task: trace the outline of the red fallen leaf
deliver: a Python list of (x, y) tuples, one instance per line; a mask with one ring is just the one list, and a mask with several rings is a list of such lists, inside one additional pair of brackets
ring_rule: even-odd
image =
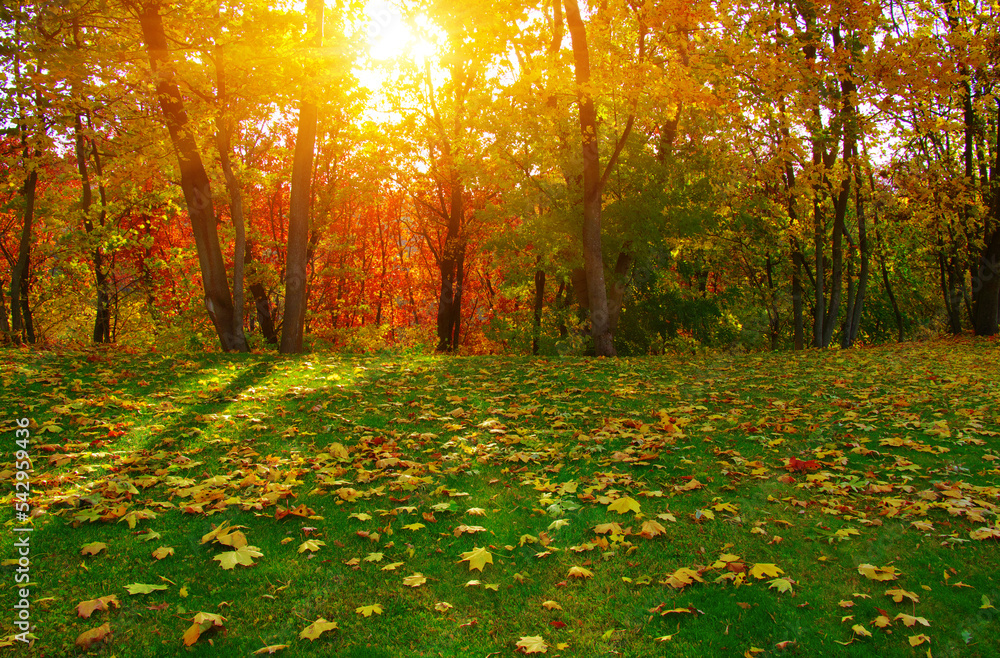
[(361, 530), (356, 532), (356, 535), (362, 538), (368, 538), (371, 534), (367, 531)]
[(473, 627), (478, 625), (478, 621), (477, 619), (473, 619), (468, 622), (460, 625), (459, 627), (461, 628), (468, 627)]
[(568, 582), (564, 580), (555, 584), (555, 587), (563, 587), (567, 586)]
[(785, 467), (790, 470), (800, 471), (800, 472), (808, 470), (817, 470), (820, 466), (819, 462), (815, 460), (802, 461), (793, 456), (789, 458), (788, 463)]
[(148, 607), (146, 609), (153, 611), (161, 611), (169, 607), (171, 605), (165, 602), (157, 605), (146, 606)]
[(549, 625), (555, 628), (560, 629), (565, 627), (567, 625), (563, 622), (558, 620), (554, 620), (549, 623)]
[(780, 482), (787, 484), (791, 484), (797, 481), (796, 479), (790, 475), (785, 474), (777, 478)]
[(887, 617), (891, 619), (892, 618), (890, 614), (886, 611), (880, 608), (876, 608), (876, 609), (880, 614), (881, 615)]
[(109, 430), (106, 436), (108, 438), (115, 438), (120, 437), (125, 435), (126, 431), (116, 430)]
[(398, 498), (390, 496), (390, 500), (393, 502), (402, 503), (402, 502), (406, 502), (412, 496), (408, 495), (401, 498)]

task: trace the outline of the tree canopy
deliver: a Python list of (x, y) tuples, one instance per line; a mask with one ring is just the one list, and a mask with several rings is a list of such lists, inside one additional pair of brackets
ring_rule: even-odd
[(645, 354), (709, 346), (749, 349), (848, 346), (937, 332), (997, 334), (1000, 301), (1000, 96), (997, 85), (1000, 30), (995, 4), (962, 0), (881, 0), (634, 2), (457, 3), (446, 0), (352, 3), (171, 2), (164, 0), (24, 2), (0, 8), (0, 53), (3, 69), (0, 234), (0, 332), (5, 343), (68, 341), (201, 349), (247, 350), (271, 344), (291, 353), (312, 345), (367, 352), (389, 347), (470, 352)]

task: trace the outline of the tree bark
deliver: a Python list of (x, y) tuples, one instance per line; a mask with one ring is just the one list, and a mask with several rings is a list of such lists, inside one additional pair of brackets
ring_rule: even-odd
[[(279, 351), (286, 354), (302, 352), (302, 348), (307, 304), (307, 279), (309, 224), (309, 211), (313, 162), (318, 119), (318, 106), (306, 93), (301, 103), (294, 155), (291, 184), (285, 279), (285, 306)], [(309, 0), (306, 8), (307, 14), (313, 14), (314, 44), (318, 49), (323, 44), (323, 24), (324, 0)]]
[(532, 354), (537, 355), (539, 351), (539, 345), (540, 339), (544, 298), (545, 282), (545, 271), (537, 268), (534, 277), (535, 289), (533, 311), (534, 309), (534, 320), (532, 342)]
[(586, 273), (591, 325), (591, 332), (596, 356), (616, 356), (608, 311), (608, 301), (604, 273), (601, 234), (601, 181), (596, 114), (593, 99), (587, 89), (590, 82), (589, 52), (584, 24), (582, 20), (577, 0), (565, 0), (565, 14), (573, 48), (582, 141), (583, 183), (583, 223), (582, 238), (584, 269)]
[(246, 238), (244, 208), (240, 186), (232, 167), (230, 156), (232, 150), (231, 139), (233, 129), (231, 119), (223, 114), (226, 110), (227, 95), (224, 56), (223, 50), (219, 48), (215, 57), (217, 76), (218, 98), (221, 106), (215, 119), (216, 131), (216, 144), (230, 200), (230, 214), (235, 232), (235, 238), (233, 262), (233, 331), (245, 344), (246, 340), (244, 329), (245, 299), (244, 290), (245, 286)]
[[(92, 240), (100, 240), (100, 236), (94, 236), (94, 223), (91, 217), (91, 209), (93, 201), (93, 192), (88, 163), (88, 140), (84, 134), (83, 125), (84, 115), (90, 123), (90, 112), (77, 110), (74, 115), (75, 152), (78, 170), (81, 180), (81, 209), (85, 231)], [(104, 270), (104, 254), (99, 242), (93, 244), (91, 250), (96, 288), (95, 318), (92, 339), (95, 344), (108, 343), (112, 342), (107, 276)], [(103, 228), (105, 221), (107, 200), (102, 178), (100, 157), (95, 140), (91, 137), (89, 146), (94, 159), (98, 182), (101, 208), (98, 214), (98, 224)], [(75, 49), (81, 52), (80, 30), (78, 17), (72, 19), (73, 40)], [(82, 94), (74, 87), (74, 91), (80, 102), (84, 101)]]
[(870, 265), (870, 248), (867, 233), (867, 225), (865, 207), (860, 176), (856, 170), (855, 182), (856, 210), (858, 225), (858, 244), (861, 261), (853, 305), (849, 305), (846, 347), (854, 346), (860, 326), (864, 303), (866, 299)]
[(34, 344), (33, 326), (28, 302), (27, 283), (29, 276), (31, 239), (38, 174), (33, 167), (26, 178), (20, 192), (24, 200), (24, 207), (22, 217), (22, 227), (17, 260), (11, 274), (10, 294), (11, 302), (11, 335), (14, 342), (19, 344), (23, 341)]
[(792, 290), (794, 333), (794, 349), (800, 351), (804, 349), (804, 331), (802, 273), (801, 273), (804, 259), (797, 245), (792, 247), (793, 270), (792, 277)]
[(436, 348), (438, 352), (451, 352), (457, 349), (459, 340), (462, 286), (464, 275), (464, 237), (462, 233), (464, 214), (464, 187), (452, 161), (453, 168), (450, 185), (450, 204), (444, 250), (439, 261), (439, 270), (442, 278), (437, 319), (438, 344)]
[(631, 241), (627, 241), (620, 252), (617, 259), (608, 301), (609, 313), (609, 329), (612, 335), (617, 331), (620, 315), (629, 281), (629, 272), (635, 259), (635, 255), (631, 248)]
[(246, 341), (233, 331), (233, 306), (223, 257), (220, 246), (209, 178), (205, 170), (183, 103), (169, 56), (166, 37), (158, 3), (151, 2), (141, 5), (139, 19), (155, 82), (155, 86), (167, 128), (177, 155), (182, 187), (195, 240), (203, 282), (206, 308), (215, 327), (222, 349), (226, 351), (247, 351)]
[[(1000, 100), (998, 98), (995, 145), (994, 149), (995, 159), (989, 180), (989, 212), (987, 218), (987, 231), (988, 241), (973, 282), (975, 303), (973, 324), (976, 335), (983, 336), (996, 335), (1000, 329), (998, 317), (1000, 313)], [(979, 286), (978, 295), (975, 289), (977, 282)]]

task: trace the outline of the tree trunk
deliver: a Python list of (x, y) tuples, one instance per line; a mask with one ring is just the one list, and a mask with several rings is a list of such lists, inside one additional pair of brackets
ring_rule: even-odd
[[(998, 334), (998, 313), (1000, 313), (1000, 225), (994, 231), (992, 237), (980, 262), (976, 278), (973, 282), (973, 291), (975, 296), (974, 319), (974, 331), (977, 336), (992, 336)], [(978, 283), (978, 291), (975, 289)]]
[(804, 332), (802, 274), (801, 273), (804, 258), (797, 246), (792, 246), (792, 253), (793, 264), (792, 285), (793, 316), (794, 320), (794, 349), (800, 351), (804, 349)]
[[(294, 155), (291, 184), (285, 279), (285, 306), (279, 352), (287, 354), (301, 352), (302, 348), (307, 304), (307, 276), (309, 229), (309, 211), (313, 162), (318, 119), (318, 107), (313, 100), (307, 100), (310, 93), (306, 92), (301, 103)], [(323, 46), (323, 28), (324, 0), (309, 0), (306, 8), (307, 14), (315, 14), (313, 28), (315, 32), (314, 45), (318, 48)]]
[(769, 335), (770, 349), (773, 351), (777, 350), (780, 336), (780, 315), (778, 310), (776, 297), (777, 293), (774, 283), (772, 258), (769, 252), (766, 257), (766, 274), (769, 298), (768, 303)]
[[(275, 329), (271, 304), (264, 286), (256, 280), (248, 288), (254, 300), (256, 318), (266, 342), (272, 345), (278, 344), (278, 337)], [(248, 243), (245, 250), (245, 263), (250, 266), (253, 262), (253, 252), (252, 245)]]
[(177, 155), (182, 187), (195, 239), (203, 282), (206, 308), (214, 325), (223, 351), (247, 351), (246, 341), (233, 331), (233, 308), (224, 261), (220, 247), (210, 185), (182, 100), (169, 57), (166, 37), (158, 3), (153, 2), (141, 5), (139, 19), (164, 119)]
[(573, 47), (582, 142), (583, 180), (583, 223), (582, 240), (584, 268), (586, 272), (592, 336), (596, 356), (616, 356), (611, 330), (603, 265), (601, 235), (601, 181), (596, 114), (593, 100), (588, 90), (590, 79), (589, 52), (584, 24), (581, 17), (577, 0), (565, 0), (566, 19)]
[[(540, 339), (544, 298), (545, 282), (545, 272), (541, 269), (537, 269), (534, 276), (535, 289), (533, 311), (534, 309), (534, 318), (532, 342), (532, 354), (537, 355), (539, 351), (539, 343)], [(536, 264), (540, 261), (540, 257), (536, 260)]]
[(20, 191), (25, 202), (22, 216), (22, 227), (17, 260), (11, 274), (10, 294), (11, 302), (11, 335), (15, 343), (19, 344), (23, 341), (34, 343), (33, 330), (28, 302), (27, 283), (29, 276), (31, 239), (38, 174), (32, 167)]
[(464, 187), (458, 172), (453, 170), (451, 175), (450, 192), (450, 205), (445, 243), (439, 264), (441, 283), (437, 320), (437, 329), (438, 343), (436, 350), (440, 352), (453, 352), (458, 346), (461, 310), (461, 300), (465, 245), (462, 233), (464, 214)]
[(245, 344), (246, 340), (244, 330), (245, 299), (244, 290), (245, 286), (246, 238), (244, 209), (241, 190), (233, 169), (230, 157), (231, 148), (232, 121), (223, 115), (227, 98), (224, 56), (223, 50), (218, 48), (215, 60), (216, 66), (218, 95), (220, 104), (219, 113), (215, 119), (216, 131), (216, 144), (230, 200), (230, 214), (235, 232), (235, 238), (233, 262), (233, 331)]
[[(973, 283), (974, 287), (974, 332), (980, 336), (995, 336), (1000, 330), (998, 318), (1000, 311), (1000, 98), (997, 103), (997, 120), (994, 152), (995, 160), (989, 181), (989, 212), (987, 216), (987, 230), (988, 241)], [(977, 282), (979, 286), (978, 295), (975, 289)]]
[(608, 301), (609, 311), (609, 330), (613, 335), (617, 330), (624, 299), (629, 280), (629, 271), (635, 259), (631, 246), (631, 241), (627, 241), (620, 252), (617, 259)]
[(2, 281), (0, 281), (0, 344), (7, 344), (11, 339), (11, 332), (8, 313), (3, 290)]
[[(110, 314), (106, 275), (104, 271), (103, 254), (99, 245), (95, 244), (91, 250), (96, 287), (96, 301), (95, 318), (92, 339), (94, 343), (102, 344), (111, 342)], [(87, 160), (87, 143), (83, 133), (83, 115), (77, 111), (74, 122), (75, 142), (75, 151), (81, 183), (81, 209), (85, 231), (92, 239), (99, 236), (94, 236), (94, 223), (90, 216), (93, 199), (92, 187)], [(104, 224), (104, 197), (102, 188), (102, 204), (100, 225)], [(91, 147), (96, 150), (96, 144)]]
[(853, 346), (858, 335), (865, 299), (866, 299), (870, 265), (870, 248), (867, 233), (867, 226), (864, 200), (862, 194), (862, 188), (860, 176), (855, 177), (856, 212), (858, 224), (858, 243), (861, 261), (853, 307), (849, 305), (847, 347)]
[(825, 255), (825, 227), (819, 198), (814, 199), (814, 235), (815, 267), (814, 306), (813, 331), (813, 347), (824, 347), (823, 340), (825, 313), (825, 291), (824, 287), (825, 279), (824, 259)]

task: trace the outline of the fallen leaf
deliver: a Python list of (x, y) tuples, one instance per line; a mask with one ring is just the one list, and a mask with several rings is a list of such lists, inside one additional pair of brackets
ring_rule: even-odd
[(339, 629), (337, 622), (332, 622), (328, 621), (323, 618), (318, 618), (299, 633), (299, 638), (313, 641), (317, 639), (324, 633), (328, 631)]
[(126, 585), (125, 588), (131, 595), (144, 594), (148, 594), (157, 591), (162, 591), (168, 589), (168, 585), (152, 585), (148, 584), (134, 583), (135, 584)]
[(525, 636), (520, 638), (516, 645), (518, 651), (526, 654), (541, 653), (547, 653), (548, 644), (546, 644), (541, 636)]
[(640, 504), (635, 500), (630, 497), (626, 496), (613, 501), (608, 507), (608, 510), (617, 512), (620, 514), (624, 514), (630, 511), (637, 513), (640, 513)]
[(298, 553), (302, 553), (306, 551), (315, 552), (319, 550), (322, 547), (326, 545), (324, 541), (320, 540), (307, 540), (300, 544), (297, 550)]
[(420, 572), (416, 572), (410, 576), (404, 577), (403, 582), (404, 586), (415, 588), (419, 587), (425, 583), (427, 579)]
[(356, 614), (360, 614), (367, 618), (372, 616), (374, 614), (380, 615), (384, 612), (380, 604), (374, 604), (372, 605), (364, 606), (360, 606), (355, 609)]
[(77, 609), (78, 616), (85, 619), (89, 618), (95, 611), (107, 610), (111, 607), (121, 607), (116, 595), (109, 595), (96, 599), (84, 601), (78, 604)]
[(101, 552), (107, 550), (107, 545), (103, 542), (93, 542), (82, 547), (81, 552), (82, 555), (96, 555)]
[(98, 627), (84, 632), (79, 635), (75, 641), (75, 645), (81, 647), (84, 651), (89, 650), (92, 644), (105, 640), (112, 632), (109, 623), (105, 623)]
[(471, 551), (461, 553), (462, 559), (459, 561), (468, 561), (469, 565), (469, 570), (478, 570), (482, 572), (485, 564), (493, 564), (493, 558), (490, 552), (484, 548), (474, 547), (475, 548)]
[(169, 556), (174, 555), (174, 548), (170, 547), (165, 547), (161, 546), (152, 552), (152, 557), (158, 560), (161, 560)]
[(775, 578), (785, 573), (773, 563), (758, 563), (753, 566), (750, 571), (751, 575), (758, 579), (768, 578), (766, 577)]
[(914, 593), (898, 588), (894, 589), (886, 590), (885, 593), (887, 596), (891, 596), (896, 603), (901, 603), (904, 597), (909, 599), (914, 603), (919, 603), (919, 597)]
[(269, 655), (274, 654), (284, 649), (288, 648), (289, 645), (272, 645), (261, 648), (253, 652), (253, 655)]

